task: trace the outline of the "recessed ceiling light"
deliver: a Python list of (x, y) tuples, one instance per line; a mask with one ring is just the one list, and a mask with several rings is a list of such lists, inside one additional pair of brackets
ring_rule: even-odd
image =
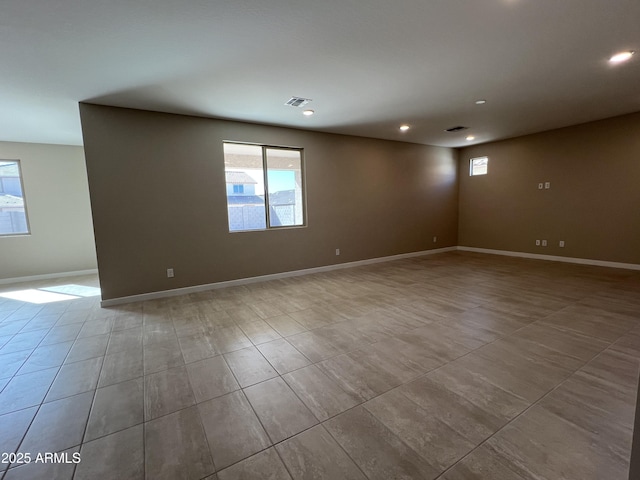
[(480, 100), (476, 100), (475, 103), (477, 105), (482, 105), (486, 103), (486, 100), (482, 99), (478, 99)]
[(400, 131), (406, 131), (410, 129), (410, 126), (405, 124), (399, 127)]
[(635, 53), (635, 51), (624, 51), (626, 52), (621, 52), (616, 54), (611, 57), (610, 56), (609, 62), (612, 63), (620, 63), (629, 60)]
[(476, 139), (475, 138), (474, 136), (470, 135), (466, 137), (466, 140), (469, 141)]
[(308, 109), (301, 112), (306, 116), (310, 116), (314, 114), (315, 113), (314, 110)]

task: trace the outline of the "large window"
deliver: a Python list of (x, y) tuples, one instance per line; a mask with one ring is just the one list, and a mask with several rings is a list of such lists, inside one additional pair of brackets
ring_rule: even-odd
[(488, 157), (484, 156), (485, 157), (478, 157), (470, 159), (470, 175), (472, 176), (483, 175), (487, 174), (488, 170)]
[(29, 234), (29, 227), (27, 217), (25, 200), (23, 190), (20, 166), (19, 160), (0, 160), (0, 235), (8, 235)]
[(304, 212), (304, 198), (302, 150), (298, 149), (224, 142), (224, 151), (226, 188), (229, 228), (231, 232), (237, 231), (260, 230), (271, 228), (301, 226), (305, 225)]

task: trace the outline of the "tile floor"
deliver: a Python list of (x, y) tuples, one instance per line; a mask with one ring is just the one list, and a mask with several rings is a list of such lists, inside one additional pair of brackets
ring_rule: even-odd
[[(554, 480), (627, 479), (640, 361), (640, 272), (455, 252), (101, 309), (96, 296), (41, 305), (0, 298), (0, 453), (18, 452), (34, 459), (45, 452), (66, 454), (69, 463), (0, 464), (0, 476), (6, 480), (25, 479), (329, 479)], [(58, 282), (94, 286), (97, 279), (86, 277)], [(25, 285), (2, 287), (5, 292)], [(78, 453), (82, 462), (71, 462)]]

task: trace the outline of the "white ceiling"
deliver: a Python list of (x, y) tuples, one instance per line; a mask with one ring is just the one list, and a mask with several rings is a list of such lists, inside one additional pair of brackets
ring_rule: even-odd
[[(640, 0), (198, 0), (0, 0), (0, 141), (82, 144), (78, 105), (80, 101), (152, 110), (231, 119), (444, 146), (460, 146), (546, 130), (640, 110), (640, 52), (628, 63), (612, 67), (606, 60), (620, 50), (640, 50)], [(312, 98), (313, 117), (303, 117), (301, 110), (283, 105), (292, 95)], [(471, 128), (459, 133), (447, 133), (442, 130), (459, 124)], [(406, 134), (397, 130), (402, 122), (413, 126)], [(487, 99), (486, 105), (476, 106), (474, 100)], [(477, 137), (472, 143), (464, 140), (469, 133)]]

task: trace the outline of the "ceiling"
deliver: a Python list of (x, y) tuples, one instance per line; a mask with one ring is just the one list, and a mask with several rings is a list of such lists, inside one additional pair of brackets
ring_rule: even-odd
[[(500, 139), (640, 111), (640, 52), (627, 63), (612, 66), (607, 59), (619, 50), (640, 50), (640, 0), (629, 0), (247, 0), (221, 1), (212, 0), (1, 0), (0, 11), (0, 140), (82, 145), (78, 101), (167, 112), (239, 120), (307, 129), (454, 147)], [(310, 97), (314, 116), (304, 117), (301, 109), (283, 105), (292, 96)], [(470, 129), (452, 134), (443, 130), (458, 124)], [(404, 122), (412, 127), (405, 133), (397, 129)], [(477, 99), (486, 99), (486, 105), (475, 105)]]

